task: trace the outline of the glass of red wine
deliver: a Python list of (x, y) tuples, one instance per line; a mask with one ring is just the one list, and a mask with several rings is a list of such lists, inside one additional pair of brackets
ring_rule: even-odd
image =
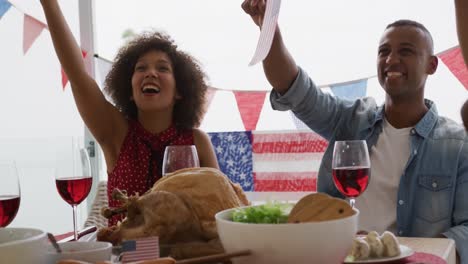
[(333, 180), (337, 189), (346, 197), (350, 199), (350, 204), (354, 209), (355, 198), (362, 194), (366, 189), (368, 185), (370, 177), (370, 160), (366, 140), (349, 140), (347, 141), (336, 141), (334, 147), (332, 165)]
[(163, 176), (167, 174), (183, 168), (200, 167), (200, 165), (196, 147), (193, 145), (175, 145), (171, 146), (166, 146), (163, 159), (162, 172)]
[(18, 211), (20, 204), (20, 189), (17, 169), (14, 161), (0, 161), (0, 179), (1, 177), (0, 186), (0, 228), (6, 227), (12, 222), (16, 215)]
[[(77, 207), (88, 195), (92, 186), (92, 180), (89, 156), (85, 148), (78, 148), (74, 145), (72, 152), (71, 159), (63, 162), (63, 164), (57, 164), (55, 178), (56, 187), (60, 195), (66, 202), (72, 206), (73, 212), (73, 220), (74, 240), (78, 241), (77, 222)], [(69, 156), (65, 155), (63, 156), (67, 157)]]

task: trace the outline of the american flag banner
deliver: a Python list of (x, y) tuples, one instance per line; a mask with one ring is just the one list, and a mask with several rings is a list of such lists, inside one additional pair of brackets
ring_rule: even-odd
[(305, 132), (285, 131), (271, 132), (247, 131), (245, 132), (233, 132), (209, 133), (212, 142), (219, 162), (220, 168), (232, 181), (240, 184), (245, 191), (264, 192), (307, 192), (316, 191), (316, 182), (319, 166), (324, 152), (328, 144), (327, 141), (312, 131)]
[(123, 263), (127, 263), (136, 261), (156, 259), (160, 257), (159, 246), (159, 241), (158, 237), (149, 237), (147, 238), (143, 238), (135, 240), (130, 240), (122, 242), (122, 246), (121, 261)]
[(252, 135), (250, 131), (246, 131), (242, 132), (230, 132), (208, 133), (209, 135), (215, 151), (221, 171), (229, 177), (232, 181), (240, 184), (244, 191), (253, 191), (252, 160)]
[(254, 190), (258, 192), (307, 192), (316, 191), (316, 187), (317, 175), (323, 154), (326, 149), (328, 142), (317, 134), (313, 132), (285, 132), (270, 133), (272, 132), (254, 132), (252, 136), (253, 173), (254, 181)]

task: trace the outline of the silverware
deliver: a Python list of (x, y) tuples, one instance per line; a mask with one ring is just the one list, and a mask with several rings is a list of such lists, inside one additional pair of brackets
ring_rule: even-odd
[[(78, 231), (78, 239), (84, 236), (85, 235), (89, 234), (96, 231), (97, 229), (97, 227), (95, 226), (90, 226)], [(69, 236), (64, 238), (57, 242), (60, 243), (74, 241), (74, 237), (73, 234)]]
[(51, 242), (55, 249), (56, 249), (57, 253), (62, 253), (62, 251), (55, 238), (51, 233), (47, 233), (48, 238), (50, 242)]
[(246, 256), (251, 254), (252, 252), (249, 250), (242, 250), (240, 251), (232, 252), (228, 253), (218, 254), (208, 256), (193, 258), (177, 261), (176, 260), (176, 264), (197, 264), (216, 263), (222, 261), (230, 260), (230, 258), (241, 256)]

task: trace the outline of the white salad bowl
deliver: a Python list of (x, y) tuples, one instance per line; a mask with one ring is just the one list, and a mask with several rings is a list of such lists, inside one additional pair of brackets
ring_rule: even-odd
[(354, 209), (356, 213), (351, 216), (335, 220), (292, 224), (262, 224), (233, 222), (232, 219), (233, 212), (238, 209), (234, 208), (219, 212), (215, 215), (218, 233), (224, 248), (226, 252), (232, 252), (242, 250), (250, 249), (252, 254), (248, 256), (233, 258), (233, 263), (238, 264), (246, 264), (250, 263), (263, 264), (281, 264), (288, 263), (303, 264), (318, 263), (335, 264), (342, 263), (351, 248), (357, 229), (359, 211)]

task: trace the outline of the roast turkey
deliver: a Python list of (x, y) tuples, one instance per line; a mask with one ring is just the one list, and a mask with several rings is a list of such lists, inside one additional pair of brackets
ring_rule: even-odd
[(220, 253), (224, 251), (218, 237), (214, 215), (222, 210), (247, 205), (249, 202), (240, 186), (230, 181), (221, 171), (211, 168), (190, 168), (180, 170), (166, 176), (156, 182), (152, 189), (140, 196), (136, 195), (127, 197), (124, 192), (117, 189), (113, 191), (114, 198), (122, 201), (123, 206), (119, 208), (103, 208), (102, 212), (105, 217), (110, 217), (118, 213), (126, 213), (127, 217), (118, 225), (99, 230), (97, 237), (101, 241), (107, 241), (117, 245), (126, 240), (152, 236), (158, 236), (161, 246), (168, 245), (169, 249), (168, 254), (176, 259), (180, 259)]

